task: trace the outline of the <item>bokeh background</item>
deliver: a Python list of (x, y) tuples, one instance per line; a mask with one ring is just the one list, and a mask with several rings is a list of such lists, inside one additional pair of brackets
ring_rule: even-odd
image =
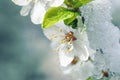
[[(44, 36), (41, 28), (40, 25), (34, 25), (30, 20), (29, 15), (28, 17), (24, 17), (20, 16), (19, 12), (21, 7), (17, 6), (10, 0), (0, 0), (0, 80), (51, 80), (49, 79), (53, 80), (48, 74), (48, 72), (46, 72), (49, 67), (48, 65), (45, 69), (44, 65), (47, 64), (47, 59), (50, 60), (46, 57), (51, 54), (50, 53), (51, 50), (49, 44), (50, 46), (50, 43), (48, 39)], [(45, 61), (46, 63), (44, 63)]]

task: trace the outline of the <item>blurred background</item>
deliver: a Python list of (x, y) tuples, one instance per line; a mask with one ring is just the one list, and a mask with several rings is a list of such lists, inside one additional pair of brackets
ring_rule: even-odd
[[(30, 20), (29, 16), (25, 17), (20, 16), (19, 12), (21, 7), (17, 6), (10, 0), (0, 0), (0, 80), (62, 80), (63, 76), (61, 75), (62, 76), (61, 79), (57, 79), (57, 75), (61, 76), (57, 72), (58, 69), (59, 71), (59, 68), (55, 69), (54, 61), (58, 61), (56, 59), (54, 60), (53, 58), (49, 59), (49, 57), (53, 55), (55, 54), (53, 54), (51, 55), (50, 42), (43, 34), (41, 27), (33, 24), (32, 23)], [(68, 80), (70, 80), (69, 78)], [(55, 70), (57, 71), (54, 71)]]

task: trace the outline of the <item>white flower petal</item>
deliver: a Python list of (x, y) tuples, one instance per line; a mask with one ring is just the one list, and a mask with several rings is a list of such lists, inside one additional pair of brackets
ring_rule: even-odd
[(83, 60), (88, 60), (89, 54), (90, 54), (86, 45), (84, 45), (84, 48), (85, 52), (83, 56), (80, 58)]
[(50, 27), (46, 29), (44, 29), (44, 33), (46, 37), (50, 40), (51, 40), (55, 42), (57, 40), (58, 41), (59, 39), (59, 43), (61, 39), (62, 40), (63, 39), (65, 35), (62, 29), (63, 28), (60, 28), (54, 25), (55, 26)]
[(51, 42), (51, 46), (52, 50), (57, 51), (58, 51), (59, 44), (60, 40), (56, 40)]
[(51, 5), (53, 7), (54, 6), (55, 7), (59, 6), (63, 4), (64, 0), (54, 0)]
[(94, 52), (92, 50), (88, 50), (90, 49), (89, 46), (89, 42), (87, 36), (87, 34), (86, 33), (82, 33), (82, 34), (78, 32), (75, 32), (74, 35), (75, 35), (77, 39), (78, 40), (74, 41), (74, 53), (79, 56), (82, 61), (84, 61), (88, 60), (89, 57), (91, 52), (90, 51)]
[(12, 0), (15, 4), (21, 6), (25, 6), (29, 4), (32, 0)]
[(74, 58), (74, 56), (69, 57), (65, 55), (64, 51), (60, 50), (62, 51), (59, 51), (59, 55), (60, 63), (62, 67), (66, 67), (71, 63)]
[(46, 11), (44, 7), (45, 6), (41, 6), (43, 5), (39, 2), (41, 1), (37, 2), (36, 2), (34, 7), (31, 13), (31, 21), (35, 24), (41, 24), (43, 21), (44, 15)]
[(67, 33), (71, 31), (74, 32), (76, 30), (72, 28), (66, 25), (65, 25), (63, 21), (61, 21), (57, 23), (56, 26), (62, 29), (64, 33)]
[(64, 52), (65, 56), (71, 57), (75, 56), (74, 53), (75, 52), (71, 52), (74, 50), (73, 44), (70, 44), (64, 43), (59, 45), (59, 50), (65, 51)]
[(81, 61), (85, 61), (88, 60), (90, 52), (89, 54), (89, 52), (86, 46), (87, 45), (83, 45), (77, 44), (79, 45), (74, 45), (74, 51), (73, 51), (78, 57), (79, 55), (79, 57)]
[(32, 4), (30, 4), (26, 6), (23, 6), (20, 12), (21, 15), (23, 16), (27, 16), (29, 13), (32, 6)]

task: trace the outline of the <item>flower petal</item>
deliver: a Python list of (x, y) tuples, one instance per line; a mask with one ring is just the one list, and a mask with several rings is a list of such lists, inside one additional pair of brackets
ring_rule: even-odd
[(51, 5), (53, 7), (54, 6), (55, 7), (59, 6), (63, 4), (64, 0), (54, 0)]
[(84, 55), (81, 57), (81, 59), (86, 61), (87, 59), (88, 61), (89, 55), (90, 54), (86, 45), (83, 46), (85, 47), (83, 47), (85, 51)]
[(65, 55), (65, 53), (62, 49), (61, 51), (60, 49), (59, 54), (60, 63), (62, 67), (66, 67), (73, 61), (74, 57), (74, 56), (69, 57)]
[(25, 6), (29, 4), (32, 0), (12, 0), (15, 4), (21, 6)]
[(21, 15), (23, 16), (27, 16), (29, 14), (31, 7), (32, 9), (32, 4), (30, 4), (26, 6), (23, 6), (20, 12)]
[(62, 30), (65, 34), (71, 31), (74, 32), (76, 30), (71, 27), (66, 25), (65, 25), (63, 21), (61, 21), (57, 23), (56, 26), (62, 29)]
[(36, 2), (33, 9), (31, 13), (31, 21), (35, 24), (41, 24), (43, 21), (44, 15), (46, 11), (44, 7), (43, 5), (42, 7), (42, 5), (39, 0), (38, 2)]
[(81, 61), (85, 61), (88, 60), (89, 57), (91, 52), (89, 51), (92, 51), (88, 49), (90, 49), (89, 46), (89, 42), (87, 36), (87, 34), (85, 32), (81, 34), (81, 33), (76, 32), (74, 33), (77, 39), (74, 43), (74, 53), (80, 57)]
[(64, 52), (65, 56), (72, 57), (74, 57), (75, 56), (73, 51), (74, 49), (73, 44), (71, 44), (63, 43), (59, 45), (59, 50), (65, 51)]
[(50, 40), (54, 41), (55, 42), (57, 40), (59, 40), (60, 43), (60, 40), (64, 39), (65, 35), (62, 29), (63, 28), (60, 28), (54, 25), (55, 26), (50, 27), (46, 29), (44, 29), (44, 33), (46, 37)]
[(90, 52), (89, 54), (89, 52), (87, 47), (85, 46), (87, 45), (78, 45), (74, 46), (74, 51), (73, 51), (76, 55), (77, 53), (77, 57), (78, 55), (81, 61), (85, 61), (88, 60)]

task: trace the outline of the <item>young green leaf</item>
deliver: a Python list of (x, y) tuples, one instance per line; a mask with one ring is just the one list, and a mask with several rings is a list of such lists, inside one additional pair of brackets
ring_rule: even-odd
[[(77, 29), (78, 28), (77, 23), (78, 25), (78, 20), (76, 18), (70, 23), (65, 25), (69, 25), (67, 26), (74, 28), (72, 29)], [(64, 23), (65, 23), (65, 22), (64, 21)]]
[(88, 78), (86, 79), (88, 80), (92, 80), (92, 78), (90, 77)]
[(53, 25), (62, 20), (65, 20), (72, 17), (76, 15), (75, 12), (73, 12), (65, 8), (61, 7), (51, 7), (46, 13), (44, 18), (42, 26), (43, 28), (47, 28)]
[(74, 21), (79, 14), (80, 13), (77, 13), (75, 12), (74, 16), (65, 20), (64, 21), (65, 24), (68, 25)]
[(69, 7), (78, 8), (85, 5), (93, 0), (65, 0), (64, 3)]
[(73, 7), (74, 1), (72, 0), (65, 0), (64, 3), (69, 7)]
[(70, 24), (72, 24), (72, 28), (75, 29), (77, 29), (79, 27), (77, 26), (78, 20), (76, 19)]

